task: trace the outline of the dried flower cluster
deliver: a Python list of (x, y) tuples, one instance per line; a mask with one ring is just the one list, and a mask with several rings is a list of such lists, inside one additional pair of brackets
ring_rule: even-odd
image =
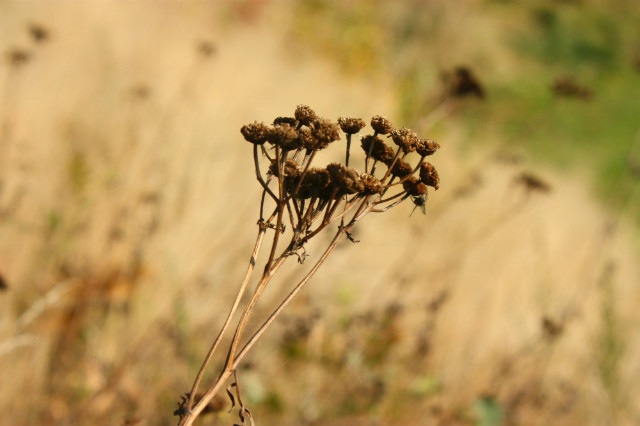
[[(363, 120), (356, 118), (339, 118), (337, 123), (317, 116), (311, 108), (301, 105), (296, 108), (293, 117), (277, 117), (271, 125), (255, 122), (242, 127), (241, 132), (245, 140), (252, 144), (256, 177), (262, 188), (258, 225), (259, 232), (246, 274), (225, 322), (204, 361), (190, 392), (184, 395), (175, 414), (180, 416), (180, 426), (190, 426), (218, 394), (230, 377), (235, 381), (226, 389), (233, 405), (238, 402), (238, 414), (243, 424), (248, 420), (252, 422), (252, 415), (241, 399), (238, 380), (237, 367), (240, 361), (282, 310), (309, 280), (344, 236), (354, 242), (349, 230), (369, 212), (383, 212), (409, 198), (424, 210), (429, 186), (438, 190), (439, 178), (436, 169), (425, 158), (435, 153), (440, 146), (432, 140), (419, 138), (416, 133), (406, 128), (396, 129), (384, 116), (376, 116), (371, 119), (372, 132), (364, 137), (356, 136), (367, 125)], [(248, 339), (243, 339), (248, 321), (262, 293), (285, 260), (294, 255), (301, 264), (306, 258), (305, 244), (332, 223), (340, 220), (333, 238), (316, 262), (261, 325)], [(223, 369), (205, 393), (197, 393), (206, 368), (227, 331), (247, 289), (265, 234), (273, 231), (268, 259), (265, 263), (263, 271), (242, 311), (225, 358)], [(342, 132), (346, 135), (345, 164), (335, 162), (322, 166), (313, 165), (316, 154), (340, 141)], [(362, 156), (363, 170), (359, 171), (349, 166), (352, 142), (357, 140), (361, 149), (354, 148)], [(236, 397), (232, 396), (231, 388), (235, 388)], [(288, 243), (280, 244), (286, 235)]]
[[(364, 159), (364, 171), (358, 171), (349, 167), (350, 152), (352, 140), (366, 125), (362, 119), (347, 117), (338, 118), (337, 123), (318, 117), (314, 111), (307, 106), (297, 106), (293, 117), (277, 117), (271, 126), (256, 122), (242, 126), (241, 132), (246, 140), (254, 145), (256, 174), (264, 190), (278, 205), (283, 204), (288, 213), (290, 223), (301, 242), (337, 218), (341, 218), (344, 227), (347, 211), (355, 210), (352, 220), (356, 221), (370, 211), (378, 212), (384, 211), (409, 197), (426, 199), (429, 187), (439, 189), (439, 179), (437, 171), (425, 158), (435, 153), (440, 145), (431, 139), (420, 139), (416, 133), (407, 128), (395, 129), (386, 117), (374, 116), (370, 122), (373, 132), (359, 139)], [(317, 152), (340, 140), (342, 130), (346, 136), (346, 152), (344, 164), (332, 163), (322, 167), (313, 167), (312, 163)], [(268, 160), (267, 173), (261, 174), (260, 154)], [(419, 157), (413, 165), (408, 161), (408, 154), (416, 152)], [(322, 220), (315, 229), (311, 227), (321, 215)], [(279, 184), (270, 187), (269, 182), (275, 177)], [(384, 141), (380, 136), (386, 136), (394, 145)]]

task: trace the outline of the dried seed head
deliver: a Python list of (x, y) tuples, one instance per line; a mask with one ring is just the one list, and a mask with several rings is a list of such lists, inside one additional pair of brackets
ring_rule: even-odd
[(265, 143), (268, 139), (269, 131), (268, 127), (262, 123), (256, 122), (242, 126), (241, 131), (242, 134), (246, 140), (254, 144), (261, 145)]
[(373, 135), (369, 135), (362, 138), (361, 145), (363, 149), (367, 155), (371, 152), (371, 157), (386, 164), (390, 163), (393, 159), (395, 155), (392, 148), (386, 145), (381, 139)]
[(323, 199), (327, 199), (331, 196), (330, 181), (330, 173), (325, 169), (311, 168), (306, 173), (302, 179), (299, 190), (296, 195), (296, 198), (305, 199), (316, 197)]
[(423, 162), (420, 166), (420, 178), (423, 183), (429, 186), (435, 187), (436, 191), (439, 187), (439, 177), (437, 171), (432, 164), (427, 162)]
[(344, 166), (338, 163), (332, 163), (327, 166), (327, 171), (329, 172), (333, 185), (338, 188), (340, 192), (349, 194), (362, 192), (364, 190), (364, 186), (360, 179), (358, 172), (353, 169)]
[(345, 117), (338, 118), (338, 123), (343, 132), (347, 134), (354, 134), (359, 132), (366, 125), (364, 121), (357, 118)]
[(316, 141), (316, 146), (312, 149), (324, 149), (332, 142), (338, 140), (340, 137), (339, 127), (334, 123), (329, 120), (321, 118), (318, 118), (312, 122), (310, 126), (311, 134)]
[[(285, 179), (296, 179), (300, 176), (302, 171), (296, 161), (290, 160), (286, 160), (284, 167), (284, 173)], [(278, 164), (274, 161), (272, 161), (269, 167), (269, 172), (274, 176), (279, 178), (279, 173)]]
[(403, 189), (410, 195), (415, 197), (426, 194), (428, 189), (426, 185), (417, 178), (412, 176), (403, 182)]
[(269, 132), (268, 137), (269, 142), (286, 150), (292, 150), (300, 148), (302, 145), (302, 141), (297, 130), (287, 123), (276, 124)]
[(531, 173), (523, 172), (515, 177), (515, 182), (523, 185), (526, 190), (530, 192), (548, 192), (551, 190), (551, 186), (541, 178)]
[(423, 156), (429, 156), (435, 153), (440, 147), (438, 143), (430, 139), (422, 139), (417, 142), (416, 149), (417, 153)]
[(274, 119), (273, 124), (274, 125), (284, 124), (288, 124), (292, 127), (297, 127), (298, 123), (298, 122), (295, 118), (291, 117), (278, 117)]
[(296, 119), (303, 125), (309, 126), (317, 117), (315, 112), (309, 106), (303, 105), (298, 105), (294, 114)]
[(405, 153), (411, 152), (416, 150), (416, 147), (419, 141), (417, 134), (409, 129), (403, 127), (402, 129), (397, 130), (393, 130), (390, 135), (396, 145), (400, 146)]
[(375, 115), (371, 120), (371, 125), (375, 132), (381, 134), (387, 134), (389, 133), (394, 129), (391, 123), (385, 116)]
[(37, 43), (43, 42), (49, 40), (49, 30), (42, 25), (35, 23), (33, 23), (28, 26), (28, 30), (33, 40)]
[(302, 147), (308, 150), (313, 150), (318, 144), (317, 140), (313, 136), (310, 129), (306, 127), (301, 127), (298, 131), (299, 136)]
[(8, 60), (10, 64), (16, 66), (20, 66), (26, 64), (31, 59), (32, 55), (29, 51), (18, 48), (14, 48), (9, 50), (6, 55)]
[(367, 195), (380, 194), (384, 191), (384, 187), (380, 181), (375, 177), (369, 174), (364, 174), (360, 176), (360, 180), (364, 187), (363, 194)]
[(412, 174), (413, 169), (410, 164), (399, 158), (398, 158), (395, 163), (391, 169), (391, 174), (401, 178)]

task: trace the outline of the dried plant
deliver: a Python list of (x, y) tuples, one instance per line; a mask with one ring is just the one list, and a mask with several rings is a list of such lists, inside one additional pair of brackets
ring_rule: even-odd
[[(363, 120), (355, 118), (339, 118), (337, 123), (316, 116), (315, 112), (307, 106), (299, 105), (293, 117), (277, 117), (271, 126), (256, 122), (242, 126), (241, 132), (245, 139), (252, 144), (256, 177), (262, 189), (259, 208), (258, 233), (245, 277), (220, 332), (211, 347), (197, 375), (191, 390), (183, 397), (175, 414), (180, 416), (180, 426), (190, 426), (218, 394), (232, 375), (234, 380), (226, 389), (233, 405), (237, 402), (242, 423), (252, 422), (251, 412), (242, 403), (236, 369), (242, 359), (284, 308), (316, 272), (341, 239), (346, 238), (355, 242), (349, 231), (369, 213), (386, 211), (409, 198), (419, 207), (424, 208), (429, 186), (438, 190), (439, 178), (436, 169), (423, 159), (435, 153), (440, 146), (432, 140), (418, 138), (417, 134), (406, 128), (395, 129), (386, 117), (374, 116), (370, 122), (373, 132), (369, 135), (359, 138), (364, 158), (364, 170), (360, 172), (349, 166), (351, 144), (366, 124)], [(306, 256), (305, 244), (325, 230), (329, 230), (334, 223), (339, 223), (332, 239), (318, 260), (250, 337), (244, 341), (248, 321), (260, 297), (275, 274), (288, 258), (295, 257), (302, 265)], [(272, 235), (268, 257), (257, 283), (243, 309), (230, 342), (223, 367), (216, 379), (203, 394), (198, 393), (205, 371), (238, 310), (255, 268), (258, 254), (268, 233)], [(329, 163), (324, 167), (312, 167), (316, 154), (341, 139), (341, 129), (346, 135), (345, 163)], [(396, 149), (383, 141), (382, 136), (391, 139)], [(412, 165), (409, 161), (411, 152), (418, 160)]]

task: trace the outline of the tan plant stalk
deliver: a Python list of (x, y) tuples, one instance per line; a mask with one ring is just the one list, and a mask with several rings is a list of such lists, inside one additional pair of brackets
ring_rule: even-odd
[[(365, 172), (361, 173), (348, 167), (352, 141), (365, 125), (363, 120), (352, 118), (339, 118), (338, 124), (318, 117), (308, 106), (299, 105), (293, 117), (277, 117), (271, 127), (257, 122), (242, 127), (241, 132), (246, 140), (254, 145), (253, 154), (256, 177), (263, 190), (259, 207), (258, 234), (245, 276), (223, 325), (206, 356), (190, 391), (183, 397), (175, 414), (180, 416), (179, 426), (191, 426), (233, 375), (233, 382), (226, 388), (234, 406), (237, 399), (239, 406), (239, 417), (243, 424), (253, 420), (250, 412), (241, 399), (237, 370), (239, 363), (287, 305), (310, 280), (344, 236), (355, 243), (349, 232), (357, 222), (371, 212), (383, 212), (410, 197), (417, 206), (425, 207), (428, 186), (438, 189), (440, 179), (432, 165), (423, 161), (425, 157), (434, 153), (440, 147), (435, 141), (418, 139), (417, 135), (408, 129), (395, 130), (386, 117), (376, 116), (370, 121), (374, 133), (361, 139), (361, 145), (365, 155)], [(296, 256), (300, 264), (304, 263), (306, 253), (305, 244), (337, 220), (341, 220), (333, 238), (317, 261), (249, 338), (243, 343), (248, 322), (263, 293), (279, 269), (289, 257)], [(268, 259), (251, 295), (245, 304), (228, 347), (222, 370), (201, 396), (197, 392), (209, 364), (227, 333), (249, 285), (264, 238), (269, 231), (273, 231)], [(345, 164), (332, 163), (320, 168), (311, 167), (317, 152), (328, 147), (340, 139), (340, 130), (347, 134)], [(420, 155), (416, 165), (412, 166), (404, 160), (415, 150)], [(381, 140), (378, 135), (388, 135), (398, 147), (394, 150)], [(378, 162), (388, 167), (379, 179), (374, 174)], [(268, 205), (268, 199), (274, 202), (272, 213), (265, 220), (264, 213)], [(262, 174), (261, 161), (269, 163), (267, 175)], [(277, 179), (277, 190), (270, 189), (270, 183)], [(284, 235), (291, 236), (286, 246), (282, 246)], [(235, 388), (236, 399), (232, 395), (231, 388)], [(383, 199), (389, 190), (392, 194)]]

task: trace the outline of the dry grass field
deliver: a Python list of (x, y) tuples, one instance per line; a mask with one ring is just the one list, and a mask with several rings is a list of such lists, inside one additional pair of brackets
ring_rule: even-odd
[[(238, 131), (243, 124), (291, 114), (303, 102), (325, 117), (388, 115), (392, 122), (437, 140), (443, 147), (433, 159), (443, 181), (440, 190), (431, 193), (424, 217), (407, 201), (384, 215), (372, 215), (355, 229), (359, 244), (342, 243), (306, 288), (249, 355), (240, 372), (245, 400), (259, 424), (388, 425), (567, 425), (640, 424), (640, 292), (637, 229), (593, 196), (585, 170), (560, 173), (494, 140), (479, 140), (470, 147), (459, 128), (458, 104), (443, 115), (425, 115), (416, 123), (401, 121), (395, 89), (385, 76), (345, 75), (333, 62), (294, 42), (285, 28), (295, 19), (277, 2), (206, 3), (80, 2), (4, 2), (0, 2), (0, 413), (0, 425), (173, 424), (177, 400), (188, 389), (242, 279), (257, 230), (259, 187), (253, 174), (251, 149)], [(275, 285), (258, 307), (257, 315), (268, 313), (282, 295)], [(199, 424), (232, 424), (237, 419), (224, 411), (202, 417)], [(292, 261), (279, 275), (281, 286), (301, 275), (301, 268)], [(318, 257), (321, 247), (311, 245), (307, 254)]]

